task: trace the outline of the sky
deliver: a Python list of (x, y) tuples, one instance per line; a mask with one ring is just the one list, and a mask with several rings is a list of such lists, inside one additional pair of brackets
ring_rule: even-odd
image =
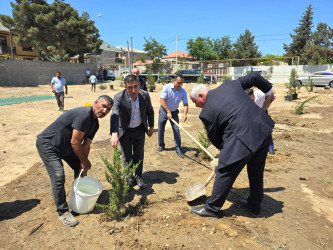
[[(155, 0), (143, 0), (139, 1), (129, 0), (116, 1), (108, 0), (64, 0), (81, 13), (86, 11), (95, 22), (95, 26), (99, 29), (101, 39), (114, 46), (121, 46), (126, 47), (128, 41), (130, 47), (132, 42), (133, 48), (142, 50), (146, 38), (152, 37), (165, 46), (170, 53), (176, 50), (176, 38), (178, 33), (178, 51), (186, 51), (186, 43), (191, 38), (195, 39), (199, 36), (214, 39), (229, 36), (232, 42), (236, 42), (237, 38), (248, 29), (255, 37), (255, 42), (258, 46), (258, 50), (264, 55), (269, 54), (284, 55), (283, 43), (290, 44), (292, 41), (289, 34), (299, 25), (299, 20), (305, 12), (308, 5), (312, 2), (313, 12), (313, 32), (319, 22), (324, 22), (333, 28), (333, 0), (254, 0), (250, 1), (246, 0), (169, 0), (165, 1)], [(13, 15), (9, 0), (1, 0), (0, 14)], [(47, 0), (51, 4), (52, 0)]]

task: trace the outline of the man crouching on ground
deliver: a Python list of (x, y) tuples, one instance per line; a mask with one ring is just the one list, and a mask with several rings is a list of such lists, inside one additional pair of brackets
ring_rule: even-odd
[(63, 166), (62, 160), (66, 161), (70, 167), (74, 170), (74, 179), (78, 177), (81, 169), (83, 169), (82, 176), (87, 176), (87, 171), (91, 168), (91, 164), (88, 158), (91, 143), (95, 135), (99, 128), (98, 118), (103, 118), (109, 113), (113, 105), (113, 99), (106, 95), (101, 95), (94, 103), (92, 107), (80, 107), (69, 110), (60, 116), (41, 133), (37, 136), (36, 147), (50, 177), (53, 197), (56, 206), (60, 221), (66, 226), (71, 227), (75, 226), (79, 223), (75, 217), (69, 212), (69, 208), (66, 200), (64, 167)]

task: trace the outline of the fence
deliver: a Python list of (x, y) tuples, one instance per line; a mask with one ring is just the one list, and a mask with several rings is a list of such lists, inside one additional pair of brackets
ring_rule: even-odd
[(71, 63), (61, 62), (63, 63), (57, 62), (33, 61), (25, 60), (0, 60), (0, 86), (35, 86), (43, 84), (50, 84), (52, 77), (54, 77), (57, 71), (60, 71), (67, 82), (80, 83), (85, 82), (85, 72), (88, 67), (91, 71), (97, 68), (96, 62), (91, 64)]

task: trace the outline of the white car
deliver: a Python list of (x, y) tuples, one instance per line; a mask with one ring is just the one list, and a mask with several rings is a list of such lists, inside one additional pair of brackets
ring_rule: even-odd
[(312, 79), (313, 84), (316, 86), (328, 86), (331, 88), (333, 88), (333, 72), (322, 71), (318, 71), (307, 77), (299, 77), (296, 79), (300, 85), (307, 85), (309, 84), (309, 80)]

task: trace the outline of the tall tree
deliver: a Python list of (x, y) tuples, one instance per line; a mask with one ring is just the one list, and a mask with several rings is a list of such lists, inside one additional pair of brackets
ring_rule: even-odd
[(292, 40), (291, 44), (287, 45), (288, 44), (284, 44), (284, 49), (286, 52), (285, 56), (300, 56), (303, 52), (303, 50), (308, 43), (309, 43), (311, 36), (311, 30), (313, 26), (313, 13), (311, 4), (310, 3), (307, 7), (305, 12), (299, 21), (299, 25), (298, 27), (294, 29), (295, 34), (289, 34), (292, 39)]
[(15, 27), (15, 22), (13, 18), (9, 16), (5, 15), (0, 15), (0, 21), (3, 25), (5, 27), (8, 29), (9, 29), (10, 41), (10, 47), (11, 59), (14, 59), (13, 50), (13, 41), (12, 32)]
[[(242, 59), (259, 58), (263, 55), (258, 51), (258, 47), (254, 41), (255, 37), (247, 28), (244, 33), (240, 35), (235, 43), (233, 44), (235, 49), (233, 52), (233, 58), (236, 59)], [(257, 65), (258, 61), (254, 60), (244, 60), (240, 61), (236, 61), (232, 64), (240, 66), (249, 65)]]
[(31, 47), (37, 51), (37, 60), (40, 60), (41, 56), (41, 50), (45, 50), (50, 39), (50, 34), (52, 34), (52, 20), (54, 17), (54, 13), (50, 12), (50, 8), (46, 0), (16, 0), (16, 4), (11, 2), (13, 18), (16, 24), (15, 32), (18, 36), (17, 43), (23, 47)]
[(96, 23), (94, 21), (90, 19), (89, 15), (87, 12), (83, 12), (81, 16), (78, 19), (77, 27), (76, 27), (74, 35), (75, 35), (75, 39), (76, 39), (74, 47), (71, 48), (71, 52), (72, 51), (76, 52), (79, 56), (78, 60), (80, 63), (84, 63), (84, 54), (87, 53), (94, 53), (99, 54), (100, 52), (100, 47), (103, 41), (99, 39), (100, 35), (99, 34), (99, 30), (95, 27), (94, 23)]
[(220, 39), (214, 39), (213, 42), (213, 52), (215, 55), (216, 59), (221, 60), (226, 59), (230, 57), (233, 46), (232, 44), (229, 36), (224, 36)]
[(310, 43), (306, 45), (302, 51), (301, 57), (301, 61), (310, 64), (329, 64), (333, 62), (333, 29), (329, 27), (326, 23), (318, 23), (316, 31), (311, 35)]
[(167, 50), (165, 46), (165, 45), (158, 43), (157, 40), (151, 37), (149, 39), (145, 38), (145, 44), (143, 45), (143, 49), (147, 54), (147, 56), (152, 58), (153, 60), (153, 66), (152, 70), (158, 70), (158, 64), (163, 56), (167, 55)]
[(53, 43), (59, 51), (59, 56), (60, 62), (63, 62), (64, 56), (64, 51), (74, 47), (77, 40), (74, 34), (76, 29), (78, 25), (78, 20), (79, 18), (78, 11), (71, 7), (70, 4), (64, 3), (63, 0), (55, 0), (50, 6), (50, 10), (53, 16), (52, 23), (52, 35), (49, 43)]
[(202, 37), (198, 37), (194, 40), (195, 39), (189, 39), (187, 43), (187, 50), (189, 51), (189, 55), (193, 57), (198, 60), (212, 60), (216, 59), (216, 57), (213, 51), (213, 43), (210, 39), (208, 36), (208, 38)]

